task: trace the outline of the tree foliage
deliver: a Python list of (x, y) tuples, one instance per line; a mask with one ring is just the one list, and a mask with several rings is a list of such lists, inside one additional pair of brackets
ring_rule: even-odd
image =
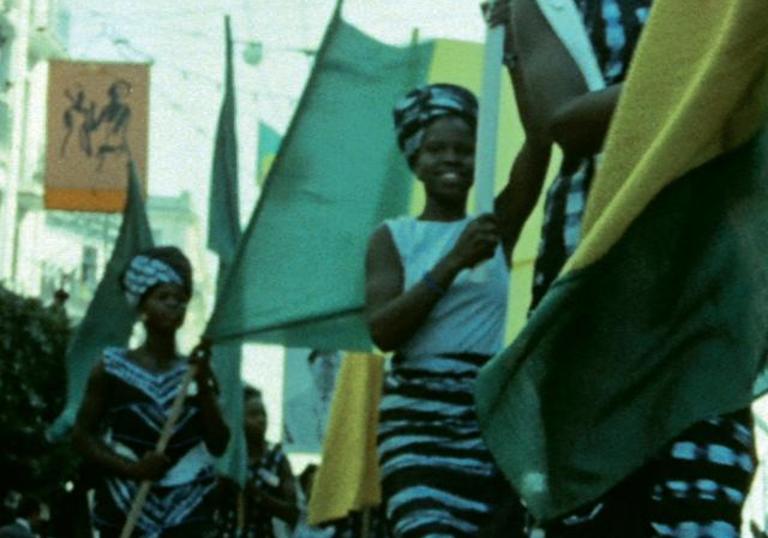
[(44, 305), (37, 299), (20, 296), (0, 287), (0, 445), (0, 495), (11, 489), (48, 496), (75, 476), (78, 460), (69, 444), (53, 445), (46, 440), (45, 430), (63, 408), (66, 396), (66, 373), (64, 360), (70, 329), (66, 314), (61, 307)]

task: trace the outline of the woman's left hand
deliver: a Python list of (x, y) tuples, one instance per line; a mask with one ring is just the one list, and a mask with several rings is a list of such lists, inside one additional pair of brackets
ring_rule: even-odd
[(210, 364), (212, 343), (208, 340), (204, 339), (191, 351), (189, 361), (190, 365), (196, 368), (195, 377), (196, 382), (200, 391), (210, 388), (215, 389), (215, 379)]
[(510, 17), (511, 13), (511, 0), (490, 0), (492, 1), (482, 3), (481, 8), (484, 18), (488, 26), (492, 28), (499, 25), (503, 25), (509, 28)]

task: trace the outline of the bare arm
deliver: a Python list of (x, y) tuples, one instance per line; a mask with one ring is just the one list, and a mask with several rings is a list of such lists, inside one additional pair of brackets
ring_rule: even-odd
[(404, 292), (404, 276), (399, 256), (388, 228), (382, 225), (374, 232), (370, 240), (366, 260), (366, 309), (368, 326), (374, 343), (384, 351), (396, 350), (407, 342), (419, 329), (442, 296), (439, 290), (433, 289), (434, 285), (443, 290), (448, 290), (459, 272), (491, 257), (500, 239), (494, 215), (482, 215), (469, 224), (454, 246), (430, 271), (433, 287), (423, 280)]
[(300, 514), (297, 504), (297, 499), (294, 478), (288, 461), (285, 457), (281, 462), (278, 472), (280, 482), (278, 495), (274, 495), (252, 488), (250, 492), (252, 496), (254, 509), (258, 512), (268, 512), (273, 516), (289, 523), (292, 527), (295, 526)]
[(599, 153), (602, 149), (623, 85), (619, 83), (600, 91), (586, 93), (565, 103), (557, 110), (552, 119), (550, 130), (553, 138), (567, 153), (577, 156), (589, 156)]
[(551, 144), (539, 144), (527, 139), (514, 161), (510, 174), (508, 183), (495, 200), (495, 213), (498, 220), (506, 261), (510, 261), (513, 250), (518, 240), (523, 227), (535, 207), (543, 187), (551, 156)]
[(513, 0), (509, 3), (499, 2), (490, 17), (492, 22), (506, 24), (506, 47), (508, 55), (514, 58), (514, 63), (508, 66), (520, 119), (525, 132), (526, 139), (515, 159), (510, 173), (508, 183), (496, 199), (495, 208), (506, 256), (509, 259), (523, 227), (533, 210), (541, 193), (549, 166), (554, 139), (552, 129), (555, 111), (584, 94), (587, 88), (578, 69), (540, 11), (534, 0)]
[(215, 456), (221, 456), (224, 452), (230, 439), (230, 432), (221, 412), (217, 399), (216, 385), (213, 373), (210, 367), (210, 344), (201, 344), (192, 351), (190, 362), (197, 365), (196, 382), (198, 388), (197, 401), (199, 407), (201, 420), (203, 428), (203, 438), (209, 452)]
[(203, 427), (203, 438), (207, 448), (210, 453), (215, 456), (221, 456), (225, 451), (229, 441), (230, 433), (221, 413), (221, 410), (218, 404), (215, 391), (210, 388), (202, 388), (197, 396)]
[(102, 441), (99, 430), (106, 409), (107, 379), (103, 366), (100, 362), (91, 372), (83, 401), (78, 413), (73, 432), (73, 442), (75, 447), (83, 456), (86, 460), (97, 465), (111, 474), (125, 478), (137, 480), (156, 480), (162, 477), (169, 467), (169, 460), (164, 456), (151, 451), (138, 462), (129, 460), (117, 454)]

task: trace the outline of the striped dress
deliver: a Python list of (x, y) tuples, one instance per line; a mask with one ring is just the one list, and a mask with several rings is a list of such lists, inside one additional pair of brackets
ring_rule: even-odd
[[(648, 536), (697, 538), (738, 538), (741, 521), (741, 512), (755, 467), (755, 454), (750, 410), (746, 409), (694, 424), (670, 443), (635, 474), (618, 485), (602, 499), (548, 526), (546, 532), (547, 538), (644, 538)], [(548, 192), (539, 254), (535, 267), (532, 309), (538, 304), (581, 239), (581, 222), (596, 162), (595, 156), (583, 160), (573, 172), (560, 174)], [(626, 76), (631, 58), (643, 27), (650, 13), (651, 0), (574, 0), (579, 9), (607, 85), (621, 82)]]
[[(237, 529), (237, 498), (222, 499), (227, 504), (218, 515), (217, 525), (219, 538), (275, 538), (275, 533), (272, 513), (256, 510), (252, 505), (252, 501), (246, 492), (244, 510), (245, 514), (244, 529)], [(281, 469), (290, 465), (281, 445), (268, 442), (262, 455), (258, 462), (249, 462), (247, 467), (246, 486), (247, 493), (252, 488), (276, 498), (282, 498)]]
[[(395, 357), (386, 379), (381, 405), (378, 440), (385, 510), (391, 534), (396, 538), (455, 537), (476, 536), (497, 505), (510, 498), (510, 491), (483, 442), (475, 413), (473, 391), (477, 371), (500, 346), (504, 323), (509, 273), (500, 247), (495, 257), (486, 264), (482, 272), (463, 271), (436, 305), (427, 320)], [(399, 253), (403, 269), (406, 290), (414, 285), (448, 252), (470, 219), (445, 223), (402, 218), (386, 223)]]
[[(199, 536), (187, 526), (194, 525), (195, 530), (202, 530), (213, 521), (210, 499), (215, 487), (214, 461), (204, 445), (199, 411), (192, 397), (186, 405), (178, 421), (165, 453), (171, 459), (173, 466), (164, 477), (153, 486), (137, 524), (137, 535), (147, 538), (161, 537), (176, 532), (190, 536)], [(185, 360), (169, 371), (160, 373), (147, 371), (129, 359), (124, 348), (106, 348), (102, 360), (107, 375), (108, 397), (103, 439), (112, 450), (128, 459), (137, 460), (145, 453), (154, 449), (187, 367)], [(94, 523), (103, 536), (118, 536), (139, 486), (139, 482), (106, 475), (95, 490)]]

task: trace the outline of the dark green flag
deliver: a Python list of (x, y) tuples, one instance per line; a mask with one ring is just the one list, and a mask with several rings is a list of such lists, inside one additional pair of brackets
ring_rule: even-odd
[(131, 161), (128, 166), (128, 195), (122, 223), (113, 252), (87, 311), (74, 336), (67, 352), (66, 360), (67, 374), (67, 405), (48, 433), (53, 438), (60, 438), (70, 430), (81, 402), (89, 374), (105, 347), (127, 345), (137, 316), (136, 310), (128, 304), (119, 283), (120, 274), (132, 257), (144, 250), (154, 245), (135, 165)]
[(432, 59), (433, 43), (403, 48), (384, 45), (343, 22), (337, 11), (329, 26), (304, 93), (266, 179), (264, 189), (242, 241), (224, 289), (220, 295), (208, 331), (215, 340), (226, 340), (244, 337), (295, 347), (359, 350), (372, 348), (362, 314), (364, 299), (364, 258), (368, 236), (384, 219), (409, 212), (412, 177), (396, 145), (391, 114), (393, 104), (405, 91), (424, 81)]
[[(239, 196), (234, 79), (232, 56), (232, 37), (229, 17), (225, 17), (226, 60), (224, 94), (219, 117), (214, 150), (209, 197), (208, 246), (219, 256), (218, 293), (223, 288), (222, 284), (228, 274), (241, 234), (239, 219)], [(231, 432), (230, 442), (218, 465), (220, 472), (242, 484), (245, 480), (246, 466), (245, 439), (242, 426), (243, 417), (241, 366), (241, 341), (232, 341), (215, 345), (212, 351), (212, 365), (221, 389), (220, 403)]]

